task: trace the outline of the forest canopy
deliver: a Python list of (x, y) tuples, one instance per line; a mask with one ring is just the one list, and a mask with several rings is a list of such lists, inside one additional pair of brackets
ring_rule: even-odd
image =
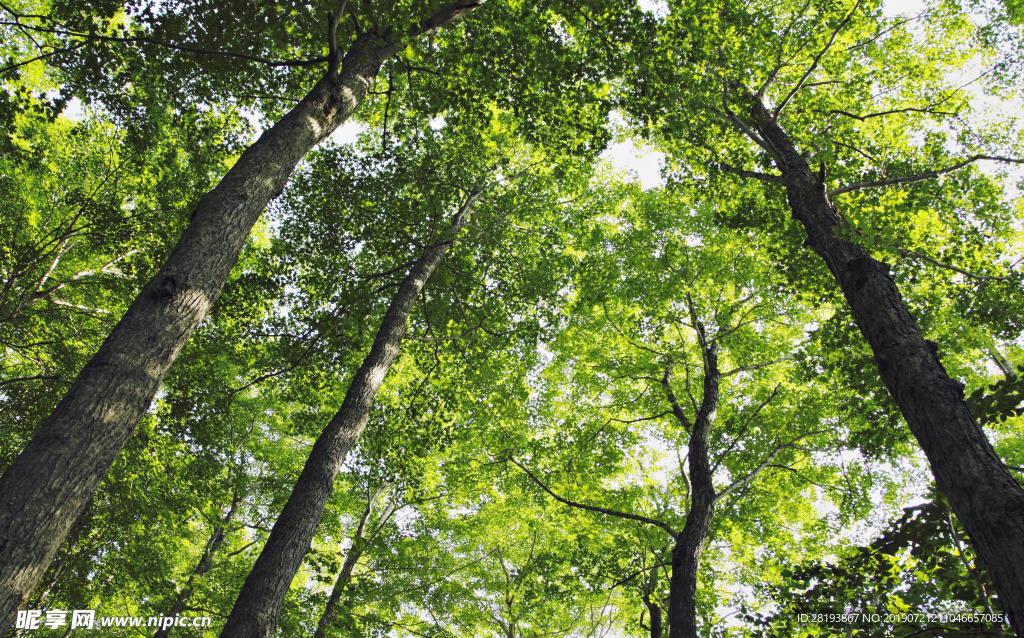
[[(878, 0), (628, 1), (414, 0), (139, 1), (1, 0), (0, 25), (0, 632), (13, 636), (71, 636), (96, 628), (114, 636), (609, 637), (1024, 636), (1024, 167), (1022, 6), (1013, 0), (929, 0), (913, 7)], [(640, 152), (659, 161), (658, 176), (630, 171)]]

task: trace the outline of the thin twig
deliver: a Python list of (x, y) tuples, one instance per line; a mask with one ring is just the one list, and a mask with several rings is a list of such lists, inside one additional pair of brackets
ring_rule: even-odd
[(727, 372), (720, 373), (721, 378), (744, 372), (757, 370), (766, 367), (782, 362), (788, 361), (792, 361), (795, 357), (787, 355), (770, 361), (739, 367)]
[(0, 25), (17, 27), (43, 33), (83, 38), (87, 40), (136, 44), (151, 44), (171, 49), (194, 53), (200, 55), (218, 55), (237, 58), (257, 62), (273, 67), (298, 67), (311, 66), (325, 62), (330, 59), (324, 55), (304, 60), (296, 60), (278, 61), (242, 53), (226, 51), (216, 51), (176, 44), (143, 36), (122, 37), (108, 36), (25, 25), (20, 23), (0, 22)]
[(824, 48), (819, 52), (801, 78), (774, 110), (772, 113), (772, 121), (776, 121), (783, 110), (794, 96), (802, 89), (804, 84), (808, 78), (815, 70), (824, 54), (830, 49), (838, 35), (842, 31), (852, 18), (859, 7), (862, 0), (858, 0), (847, 16), (832, 33), (828, 42)]

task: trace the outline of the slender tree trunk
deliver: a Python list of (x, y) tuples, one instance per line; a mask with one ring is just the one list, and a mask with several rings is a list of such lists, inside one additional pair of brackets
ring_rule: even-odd
[(661, 607), (655, 601), (648, 601), (647, 605), (650, 618), (650, 634), (651, 638), (662, 638), (663, 634), (663, 623)]
[(483, 190), (477, 189), (452, 220), (452, 238), (431, 246), (412, 267), (390, 303), (370, 351), (352, 381), (342, 405), (315, 443), (303, 470), (258, 559), (242, 587), (234, 607), (221, 634), (221, 638), (269, 638), (274, 632), (278, 612), (293, 578), (309, 548), (339, 470), (348, 452), (354, 445), (363, 431), (380, 385), (399, 353), (409, 316), (419, 293), (436, 268), (443, 262), (449, 248), (468, 219), (472, 206)]
[(663, 614), (662, 609), (656, 598), (651, 598), (656, 595), (660, 568), (657, 564), (658, 555), (654, 554), (655, 565), (651, 570), (646, 588), (643, 593), (642, 599), (650, 617), (650, 638), (662, 638), (663, 632)]
[(716, 493), (713, 486), (709, 459), (708, 436), (717, 412), (719, 397), (719, 371), (717, 365), (717, 343), (705, 344), (703, 327), (694, 319), (704, 354), (704, 368), (703, 395), (700, 408), (690, 431), (688, 460), (691, 486), (691, 506), (683, 529), (676, 537), (673, 550), (668, 613), (670, 638), (698, 638), (696, 620), (697, 614), (696, 605), (697, 581), (701, 557), (707, 542), (713, 517)]
[(250, 230), (270, 200), (282, 191), (296, 163), (354, 112), (371, 87), (383, 61), (404, 49), (409, 38), (438, 27), (473, 11), (484, 0), (461, 0), (440, 9), (398, 40), (377, 30), (357, 37), (337, 70), (332, 69), (295, 107), (245, 151), (215, 189), (203, 196), (186, 231), (158, 274), (149, 281), (44, 424), (0, 480), (0, 630), (13, 624), (15, 612), (35, 589), (77, 517), (88, 502), (152, 400), (171, 363), (218, 296)]
[[(319, 622), (313, 638), (325, 638), (327, 633), (338, 613), (337, 607), (342, 595), (350, 580), (355, 566), (365, 550), (366, 544), (365, 534), (366, 526), (371, 516), (374, 504), (386, 487), (382, 485), (370, 496), (366, 509), (352, 538), (352, 543)], [(379, 524), (369, 540), (373, 538), (380, 530), (394, 511), (393, 501), (381, 515)]]
[(782, 174), (794, 218), (802, 223), (808, 234), (807, 244), (823, 258), (842, 289), (858, 326), (873, 351), (882, 378), (927, 457), (937, 483), (970, 536), (984, 567), (991, 575), (1015, 632), (1024, 637), (1024, 491), (1000, 461), (964, 401), (962, 385), (949, 377), (938, 359), (936, 344), (926, 341), (904, 304), (886, 265), (871, 258), (866, 249), (837, 237), (834, 231), (845, 223), (827, 194), (825, 185), (760, 102), (752, 102), (749, 115), (777, 155), (776, 164)]
[[(178, 593), (171, 607), (165, 617), (175, 617), (181, 613), (194, 590), (195, 582), (203, 577), (211, 568), (210, 560), (223, 544), (229, 532), (229, 527), (241, 501), (241, 497), (236, 491), (228, 512), (219, 520), (204, 549), (202, 556), (190, 575), (186, 585)], [(161, 627), (154, 633), (153, 638), (168, 638), (170, 631), (170, 627)]]

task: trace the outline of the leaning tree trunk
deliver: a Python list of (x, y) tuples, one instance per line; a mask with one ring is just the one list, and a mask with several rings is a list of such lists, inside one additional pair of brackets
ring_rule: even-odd
[(696, 606), (697, 580), (702, 554), (707, 542), (713, 517), (716, 493), (713, 486), (709, 459), (708, 436), (717, 412), (719, 396), (719, 371), (717, 365), (717, 343), (705, 344), (703, 327), (695, 321), (703, 351), (705, 371), (701, 404), (690, 431), (688, 459), (691, 485), (691, 506), (683, 529), (676, 537), (673, 550), (668, 612), (670, 638), (699, 638), (696, 625), (697, 611)]
[(872, 348), (880, 375), (928, 459), (938, 487), (946, 495), (956, 515), (967, 530), (985, 569), (990, 573), (1012, 626), (1021, 637), (1024, 631), (1024, 490), (1006, 469), (965, 404), (962, 385), (948, 376), (937, 356), (937, 345), (925, 340), (903, 301), (886, 265), (871, 258), (865, 248), (839, 238), (835, 232), (844, 223), (818, 175), (813, 172), (790, 139), (760, 102), (753, 102), (749, 114), (775, 152), (794, 218), (802, 223), (808, 234), (807, 244), (822, 257), (840, 285), (859, 328)]
[(452, 238), (431, 246), (412, 267), (395, 294), (385, 314), (370, 351), (351, 382), (342, 405), (315, 443), (302, 472), (259, 557), (241, 589), (234, 607), (221, 634), (221, 638), (269, 638), (275, 631), (277, 615), (291, 582), (310, 546), (338, 472), (347, 454), (361, 435), (380, 386), (399, 353), (410, 313), (417, 297), (431, 275), (442, 262), (468, 218), (472, 206), (483, 190), (477, 188), (452, 220)]
[(191, 221), (168, 260), (153, 279), (149, 281), (44, 424), (0, 480), (0, 631), (14, 623), (14, 615), (38, 584), (77, 517), (88, 502), (152, 400), (171, 363), (218, 296), (251, 229), (269, 201), (281, 192), (297, 162), (350, 116), (366, 96), (384, 60), (403, 50), (409, 38), (443, 25), (474, 10), (484, 0), (460, 0), (441, 9), (411, 29), (405, 38), (391, 38), (392, 31), (377, 30), (358, 36), (337, 68), (333, 60), (331, 70), (295, 107), (245, 151), (221, 182), (201, 199)]

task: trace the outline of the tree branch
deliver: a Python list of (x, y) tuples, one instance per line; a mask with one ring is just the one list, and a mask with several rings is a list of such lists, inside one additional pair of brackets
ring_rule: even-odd
[(727, 163), (719, 161), (718, 166), (723, 171), (737, 175), (744, 179), (751, 178), (770, 183), (784, 184), (783, 176), (779, 175), (774, 175), (753, 171), (748, 171), (735, 168)]
[(629, 420), (625, 420), (614, 418), (610, 418), (608, 422), (613, 421), (626, 424), (630, 424), (645, 421), (654, 420), (673, 413), (672, 409), (655, 415)]
[[(488, 0), (461, 0), (443, 7), (429, 17), (423, 20), (415, 27), (408, 32), (408, 37), (414, 37), (438, 28), (468, 15), (483, 5)], [(391, 54), (398, 53), (395, 49)], [(400, 46), (404, 48), (405, 42)]]
[(25, 66), (33, 62), (51, 57), (58, 54), (72, 51), (86, 45), (85, 41), (72, 46), (63, 48), (56, 49), (48, 53), (42, 54), (30, 59), (1, 68), (0, 69), (0, 74)]
[(795, 357), (787, 355), (783, 357), (765, 362), (736, 368), (727, 372), (720, 373), (720, 377), (726, 377), (743, 372), (752, 371), (773, 365), (777, 363), (788, 361), (792, 361)]
[(242, 53), (226, 51), (216, 51), (176, 44), (144, 36), (119, 37), (77, 32), (59, 29), (25, 25), (18, 22), (0, 22), (0, 25), (17, 27), (43, 33), (82, 38), (86, 40), (135, 44), (150, 44), (176, 50), (193, 53), (199, 55), (218, 55), (243, 59), (256, 62), (273, 67), (300, 67), (316, 65), (329, 60), (325, 55), (305, 60), (298, 60), (278, 61)]
[(956, 272), (970, 278), (981, 281), (1008, 281), (1012, 278), (1009, 276), (1002, 276), (980, 275), (975, 274), (953, 265), (944, 263), (924, 254), (909, 250), (893, 245), (892, 247), (896, 250), (899, 255), (906, 258), (918, 259), (931, 264), (939, 268)]
[(776, 57), (776, 65), (770, 73), (765, 81), (756, 93), (757, 100), (762, 100), (765, 94), (777, 78), (779, 72), (784, 68), (789, 65), (788, 61), (784, 63), (782, 59), (785, 47), (784, 45), (790, 32), (800, 19), (803, 18), (811, 4), (811, 0), (807, 0), (799, 11), (794, 13), (789, 23), (779, 36), (777, 40), (779, 44)]
[(0, 380), (0, 387), (13, 383), (37, 380), (51, 380), (58, 381), (65, 384), (70, 385), (70, 382), (63, 379), (58, 375), (35, 375), (33, 376), (26, 376)]
[(343, 57), (337, 42), (337, 30), (343, 13), (347, 4), (347, 0), (339, 0), (333, 13), (330, 15), (328, 25), (328, 44), (329, 48), (328, 61), (328, 76), (333, 81), (337, 80)]
[(29, 18), (52, 22), (53, 20), (49, 16), (37, 14), (22, 14), (14, 10), (4, 3), (0, 1), (0, 8), (1, 8), (11, 14), (16, 18)]
[(791, 449), (795, 447), (795, 443), (799, 440), (813, 435), (823, 433), (824, 429), (804, 434), (795, 438), (784, 444), (777, 447), (755, 468), (749, 472), (742, 478), (735, 481), (714, 497), (716, 502), (722, 499), (748, 484), (756, 478), (760, 472), (771, 465), (773, 460), (785, 449)]
[(999, 156), (976, 155), (945, 168), (904, 177), (855, 183), (832, 190), (827, 193), (830, 198), (842, 194), (870, 188), (910, 183), (932, 179), (959, 169), (981, 160), (989, 160), (1009, 163), (1024, 164), (1024, 159), (1012, 158)]
[(926, 9), (913, 18), (908, 18), (897, 22), (873, 36), (862, 41), (847, 48), (847, 52), (867, 45), (881, 37), (896, 28), (920, 18), (930, 11)]
[(805, 476), (795, 469), (791, 467), (784, 465), (774, 464), (770, 464), (769, 467), (773, 468), (786, 470), (794, 474), (798, 477), (811, 484), (824, 489), (830, 489), (829, 487), (816, 482), (812, 480)]
[(720, 119), (737, 127), (745, 135), (775, 159), (780, 160), (778, 154), (775, 149), (753, 131), (753, 130), (726, 107), (724, 112), (712, 106), (706, 107)]
[(838, 35), (842, 31), (852, 18), (859, 7), (862, 0), (858, 0), (857, 2), (846, 17), (833, 32), (827, 44), (817, 55), (797, 83), (773, 111), (771, 118), (773, 122), (777, 120), (782, 111), (795, 95), (799, 92), (810, 75), (813, 73), (824, 54), (830, 49)]
[(664, 354), (641, 344), (635, 343), (627, 337), (611, 318), (607, 308), (607, 303), (602, 300), (602, 305), (604, 312), (606, 318), (618, 334), (624, 338), (630, 345), (639, 349), (645, 350), (659, 356), (664, 356)]
[(662, 521), (643, 516), (580, 503), (562, 497), (558, 495), (542, 482), (529, 470), (510, 455), (507, 459), (525, 472), (538, 486), (558, 502), (576, 508), (634, 521), (641, 522), (659, 527), (668, 533), (674, 538), (677, 534), (668, 524)]
[(663, 376), (661, 382), (671, 406), (671, 412), (684, 427), (688, 433), (692, 430), (692, 426), (678, 402), (670, 384), (670, 375), (674, 367), (675, 362), (673, 357), (670, 357), (669, 361)]
[(741, 439), (754, 418), (756, 418), (760, 411), (770, 403), (776, 396), (782, 384), (777, 384), (770, 395), (761, 403), (760, 403), (747, 419), (736, 436), (725, 451), (719, 457), (715, 464), (709, 473), (712, 475), (722, 462), (735, 447)]
[(862, 122), (875, 117), (880, 117), (893, 114), (897, 114), (911, 112), (916, 112), (937, 115), (957, 116), (957, 113), (935, 111), (925, 108), (908, 107), (906, 108), (889, 110), (861, 116), (843, 110), (835, 109), (831, 109), (826, 113), (842, 115)]
[(645, 567), (638, 570), (629, 575), (617, 580), (613, 582), (609, 589), (610, 590), (627, 583), (634, 578), (646, 572), (663, 567), (671, 566), (671, 562), (659, 562), (647, 567)]

